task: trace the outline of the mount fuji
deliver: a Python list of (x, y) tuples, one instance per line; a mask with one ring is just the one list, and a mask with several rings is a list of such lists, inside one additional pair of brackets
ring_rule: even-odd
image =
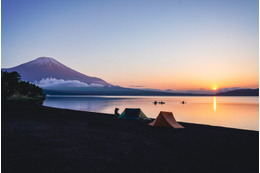
[(91, 77), (78, 72), (62, 64), (56, 60), (52, 58), (46, 57), (40, 57), (32, 61), (10, 68), (3, 68), (2, 71), (13, 72), (11, 71), (16, 71), (21, 75), (21, 79), (25, 81), (28, 81), (37, 85), (43, 88), (56, 87), (98, 87), (111, 86), (110, 84), (103, 80), (99, 78), (95, 77)]

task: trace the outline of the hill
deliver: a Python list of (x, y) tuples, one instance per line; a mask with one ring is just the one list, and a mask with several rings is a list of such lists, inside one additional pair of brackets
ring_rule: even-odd
[(239, 90), (234, 90), (230, 91), (217, 93), (216, 96), (259, 96), (259, 89), (237, 89)]

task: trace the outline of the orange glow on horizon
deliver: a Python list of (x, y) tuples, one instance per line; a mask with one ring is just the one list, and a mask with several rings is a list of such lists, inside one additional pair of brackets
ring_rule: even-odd
[[(231, 88), (235, 87), (246, 88), (258, 88), (259, 84), (258, 75), (250, 76), (245, 75), (240, 78), (233, 76), (224, 77), (219, 79), (216, 77), (207, 77), (205, 73), (202, 73), (206, 76), (200, 77), (192, 76), (188, 74), (181, 74), (177, 75), (169, 74), (163, 74), (158, 73), (152, 74), (144, 74), (146, 75), (137, 73), (133, 75), (129, 75), (125, 81), (126, 78), (124, 73), (119, 73), (119, 76), (115, 77), (114, 80), (107, 80), (112, 84), (121, 86), (126, 87), (133, 85), (142, 86), (141, 88), (149, 88), (167, 90), (167, 89), (178, 90), (201, 90), (199, 89), (210, 90), (216, 92), (223, 88)], [(105, 78), (107, 77), (102, 77)]]
[(202, 89), (207, 90), (216, 91), (216, 92), (223, 88), (231, 88), (235, 87), (248, 88), (257, 88), (259, 87), (258, 83), (258, 79), (245, 79), (246, 82), (242, 82), (242, 81), (235, 78), (229, 79), (216, 80), (211, 79), (207, 80), (207, 79), (192, 78), (188, 76), (180, 77), (181, 76), (176, 76), (172, 77), (167, 75), (161, 75), (157, 74), (152, 76), (151, 78), (149, 74), (145, 79), (140, 76), (142, 75), (138, 75), (130, 76), (125, 81), (125, 76), (121, 76), (115, 80), (109, 80), (107, 81), (113, 84), (125, 87), (128, 87), (134, 84), (134, 85), (141, 86), (138, 88), (149, 88), (165, 90), (169, 89), (176, 90), (198, 90)]

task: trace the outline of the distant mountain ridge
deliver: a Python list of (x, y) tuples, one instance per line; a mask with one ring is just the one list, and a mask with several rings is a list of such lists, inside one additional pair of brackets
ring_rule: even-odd
[(35, 81), (39, 82), (43, 79), (52, 78), (56, 79), (71, 80), (75, 80), (89, 84), (98, 84), (106, 86), (112, 85), (102, 79), (95, 77), (91, 77), (78, 72), (62, 64), (56, 60), (52, 58), (46, 57), (40, 57), (36, 59), (31, 61), (11, 68), (2, 68), (2, 71), (13, 72), (11, 71), (16, 71), (22, 76), (22, 80), (28, 81), (31, 82), (35, 82)]
[(138, 90), (140, 89), (138, 89), (126, 88), (118, 86), (113, 86), (109, 87), (105, 86), (106, 87), (85, 87), (71, 88), (67, 87), (53, 88), (46, 88), (44, 89), (44, 93), (48, 95), (101, 95), (114, 96), (112, 95), (121, 96), (209, 96), (209, 95), (186, 93), (172, 93), (160, 91)]
[(68, 87), (56, 89), (55, 88), (51, 89), (48, 88), (44, 89), (45, 94), (52, 95), (107, 95), (138, 96), (259, 96), (259, 89), (240, 89), (243, 91), (236, 90), (225, 92), (218, 93), (214, 94), (206, 94), (186, 93), (178, 93), (168, 92), (158, 91), (144, 90), (128, 88), (125, 88), (117, 86), (113, 86), (111, 87), (99, 87), (86, 88), (82, 87), (78, 88), (68, 88)]
[(224, 92), (217, 93), (216, 96), (259, 96), (259, 89), (238, 89), (236, 90), (235, 90)]

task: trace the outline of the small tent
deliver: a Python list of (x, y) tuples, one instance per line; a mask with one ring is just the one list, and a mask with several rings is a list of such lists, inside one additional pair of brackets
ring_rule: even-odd
[(178, 123), (177, 122), (174, 117), (172, 112), (167, 112), (161, 111), (155, 120), (148, 125), (162, 127), (178, 128), (185, 128), (182, 126)]
[(118, 118), (127, 119), (142, 119), (147, 118), (145, 114), (143, 113), (141, 109), (137, 108), (126, 108), (121, 114)]

